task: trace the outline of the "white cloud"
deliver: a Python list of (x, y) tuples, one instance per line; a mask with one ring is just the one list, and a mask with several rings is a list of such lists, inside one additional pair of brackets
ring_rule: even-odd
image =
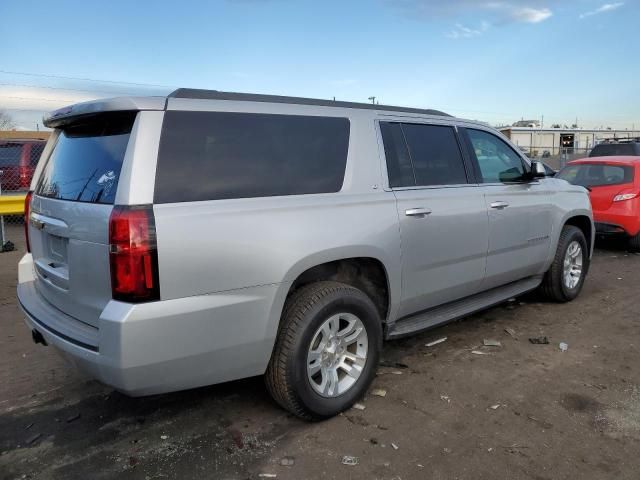
[(447, 37), (453, 39), (467, 38), (471, 38), (482, 34), (488, 30), (490, 26), (488, 22), (482, 22), (479, 28), (471, 28), (459, 23), (455, 24), (454, 28), (446, 34)]
[(535, 7), (526, 2), (509, 1), (511, 2), (490, 2), (482, 4), (482, 8), (493, 10), (497, 16), (497, 20), (501, 23), (538, 23), (550, 18), (553, 14), (549, 8), (545, 7)]
[(528, 7), (519, 7), (517, 8), (512, 8), (509, 14), (514, 21), (528, 23), (538, 23), (544, 21), (552, 16), (552, 11), (547, 8), (540, 8), (540, 9)]
[(483, 12), (490, 17), (491, 24), (521, 23), (538, 23), (550, 18), (553, 14), (552, 7), (563, 3), (562, 0), (453, 0), (444, 1), (423, 0), (386, 0), (389, 4), (401, 9), (413, 18), (433, 19), (437, 17), (453, 17), (478, 12)]
[(483, 34), (490, 28), (509, 24), (520, 23), (536, 24), (544, 21), (553, 16), (552, 6), (561, 4), (562, 0), (451, 0), (444, 1), (424, 0), (387, 0), (388, 4), (400, 9), (410, 18), (428, 21), (437, 21), (443, 18), (476, 16), (480, 15), (486, 19), (479, 27), (472, 26), (459, 22), (445, 35), (450, 38), (455, 39), (476, 37)]
[(625, 2), (616, 2), (618, 3), (604, 4), (598, 8), (594, 10), (586, 12), (580, 15), (579, 18), (583, 19), (583, 18), (608, 12), (615, 10), (623, 6)]

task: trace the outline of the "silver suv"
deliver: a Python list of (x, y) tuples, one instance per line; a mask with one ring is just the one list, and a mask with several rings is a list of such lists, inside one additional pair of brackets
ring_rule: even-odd
[(26, 204), (28, 254), (20, 261), (18, 298), (35, 342), (53, 345), (83, 371), (127, 394), (137, 396), (178, 390), (264, 374), (269, 391), (280, 405), (303, 418), (322, 419), (348, 408), (365, 392), (374, 377), (383, 341), (408, 335), (454, 320), (539, 287), (552, 301), (572, 301), (582, 289), (593, 248), (594, 229), (587, 190), (545, 175), (541, 164), (531, 162), (501, 134), (481, 123), (457, 119), (438, 111), (282, 97), (180, 89), (166, 97), (120, 98), (79, 104), (52, 113), (44, 122), (55, 129), (38, 165)]

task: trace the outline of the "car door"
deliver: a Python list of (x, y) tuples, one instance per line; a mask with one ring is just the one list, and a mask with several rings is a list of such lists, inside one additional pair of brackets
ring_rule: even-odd
[(396, 197), (401, 237), (402, 259), (402, 288), (399, 318), (479, 292), (483, 280), (488, 242), (488, 217), (481, 188), (469, 182), (470, 165), (464, 161), (455, 127), (451, 125), (442, 125), (399, 122), (380, 122), (385, 152), (389, 185)]
[(464, 128), (461, 133), (464, 138), (477, 175), (489, 214), (489, 240), (485, 278), (482, 289), (488, 289), (540, 273), (548, 257), (552, 229), (550, 195), (545, 180), (531, 180), (526, 173), (529, 167), (520, 155), (506, 142), (497, 135), (487, 130), (471, 128)]

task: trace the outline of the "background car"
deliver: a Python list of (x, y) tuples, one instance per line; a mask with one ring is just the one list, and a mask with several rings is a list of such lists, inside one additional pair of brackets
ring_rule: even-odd
[(46, 143), (44, 140), (0, 140), (0, 186), (3, 192), (24, 191), (28, 190), (35, 168)]
[(589, 189), (596, 229), (596, 233), (600, 235), (613, 235), (626, 236), (629, 240), (631, 248), (635, 250), (640, 250), (640, 158), (631, 156), (597, 157), (572, 161), (555, 176), (572, 184), (584, 186)]
[(589, 154), (589, 157), (620, 156), (640, 156), (640, 138), (632, 138), (630, 139), (618, 139), (606, 140), (593, 148)]

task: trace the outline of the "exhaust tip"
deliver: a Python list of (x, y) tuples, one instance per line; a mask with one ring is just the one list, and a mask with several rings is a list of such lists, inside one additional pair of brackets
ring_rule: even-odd
[(43, 344), (41, 345), (46, 346), (48, 345), (45, 339), (40, 332), (34, 329), (33, 331), (32, 329), (32, 338), (35, 344)]

